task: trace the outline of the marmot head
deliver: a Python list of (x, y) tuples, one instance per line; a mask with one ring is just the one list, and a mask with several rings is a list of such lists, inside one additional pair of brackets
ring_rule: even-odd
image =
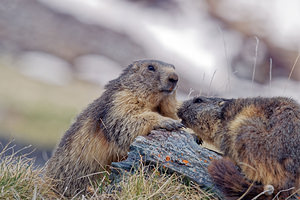
[(165, 94), (169, 94), (173, 93), (176, 89), (178, 80), (178, 76), (175, 72), (175, 68), (173, 65), (159, 61), (155, 60), (142, 60), (140, 61), (135, 61), (125, 69), (121, 75), (119, 80), (123, 86), (130, 88), (131, 90), (135, 90), (139, 91), (140, 90), (147, 94), (149, 91), (149, 94), (154, 94), (158, 93)]
[(203, 140), (208, 142), (212, 142), (216, 132), (217, 132), (219, 127), (221, 127), (221, 122), (224, 117), (224, 113), (226, 106), (232, 101), (228, 99), (218, 98), (195, 97), (195, 98), (183, 102), (183, 103), (178, 111), (178, 116), (182, 119), (182, 123), (199, 135)]

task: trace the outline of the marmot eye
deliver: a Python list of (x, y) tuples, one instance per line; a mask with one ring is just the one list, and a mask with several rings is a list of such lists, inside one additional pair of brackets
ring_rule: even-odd
[(203, 103), (204, 102), (202, 98), (196, 98), (194, 101), (194, 103)]
[(152, 65), (148, 65), (148, 70), (153, 71), (155, 71), (155, 67)]

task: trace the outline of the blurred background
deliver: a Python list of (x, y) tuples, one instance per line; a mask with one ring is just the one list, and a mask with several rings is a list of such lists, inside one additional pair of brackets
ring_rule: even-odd
[(292, 97), (300, 101), (300, 62), (299, 58), (300, 36), (300, 2), (296, 0), (267, 0), (263, 1), (231, 0), (102, 0), (1, 0), (0, 5), (0, 136), (1, 148), (10, 141), (18, 149), (30, 144), (28, 151), (36, 150), (30, 155), (37, 156), (37, 164), (42, 165), (48, 158), (52, 150), (79, 112), (102, 93), (104, 84), (119, 75), (123, 68), (135, 60), (144, 59), (158, 59), (175, 65), (180, 78), (178, 93), (178, 99), (183, 100), (199, 94), (213, 96), (233, 97), (262, 96), (285, 96)]

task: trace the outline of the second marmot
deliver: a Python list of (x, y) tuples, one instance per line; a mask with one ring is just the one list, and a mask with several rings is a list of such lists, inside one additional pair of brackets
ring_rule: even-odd
[(147, 135), (152, 129), (159, 128), (164, 128), (168, 130), (180, 129), (183, 125), (177, 120), (177, 102), (175, 97), (178, 78), (174, 66), (160, 61), (150, 60), (141, 60), (129, 65), (118, 78), (109, 82), (105, 87), (106, 91), (97, 99), (92, 103), (78, 116), (76, 120), (66, 132), (60, 142), (55, 152), (46, 165), (46, 175), (55, 180), (56, 188), (58, 192), (66, 196), (72, 196), (80, 192), (85, 192), (87, 186), (90, 180), (94, 181), (98, 178), (97, 174), (114, 161), (118, 161), (126, 156), (130, 145), (138, 135)]
[[(270, 98), (259, 98), (229, 99), (197, 97), (184, 102), (179, 110), (178, 114), (184, 124), (195, 131), (204, 141), (212, 144), (221, 150), (226, 158), (213, 161), (208, 170), (216, 184), (224, 193), (228, 199), (236, 199), (245, 194), (244, 199), (251, 199), (267, 189), (271, 191), (260, 197), (262, 199), (271, 199), (277, 194), (280, 198), (287, 197), (299, 189), (300, 185), (300, 105), (291, 99), (282, 97)], [(273, 187), (275, 189), (272, 194)]]

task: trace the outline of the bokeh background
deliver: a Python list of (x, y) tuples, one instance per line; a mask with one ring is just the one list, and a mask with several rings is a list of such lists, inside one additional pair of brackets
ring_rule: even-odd
[(199, 94), (212, 96), (235, 97), (260, 96), (285, 96), (292, 97), (300, 101), (300, 62), (299, 58), (300, 36), (300, 2), (296, 0), (251, 0), (221, 0), (62, 0), (0, 0), (0, 140), (2, 147), (10, 141), (18, 149), (30, 144), (29, 151), (36, 149), (31, 155), (37, 157), (37, 164), (42, 165), (48, 158), (51, 152), (76, 115), (94, 99), (102, 93), (104, 84), (119, 75), (123, 68), (135, 60), (144, 59), (157, 59), (174, 64), (180, 77), (178, 92), (178, 98), (182, 100)]

